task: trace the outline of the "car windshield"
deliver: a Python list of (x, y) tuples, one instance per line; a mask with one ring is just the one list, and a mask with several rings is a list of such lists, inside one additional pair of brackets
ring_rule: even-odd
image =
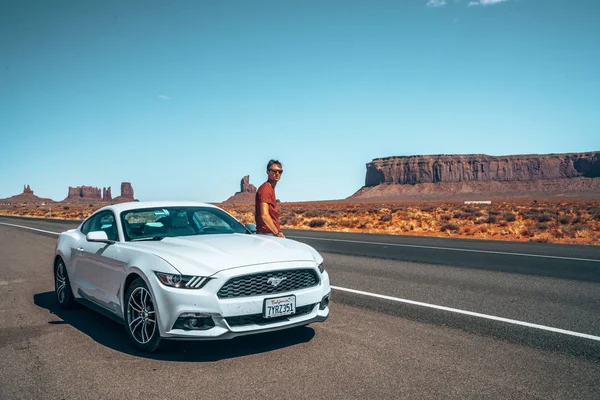
[(158, 240), (165, 237), (174, 237), (198, 235), (217, 234), (248, 233), (247, 229), (237, 220), (221, 209), (209, 207), (163, 207), (165, 208), (137, 209), (121, 212), (121, 219), (126, 241), (147, 240)]

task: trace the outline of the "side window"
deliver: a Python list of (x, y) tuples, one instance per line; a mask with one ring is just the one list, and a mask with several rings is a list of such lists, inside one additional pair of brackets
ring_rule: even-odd
[[(117, 241), (118, 237), (116, 221), (112, 212), (108, 211), (97, 214), (85, 223), (82, 227), (82, 233), (86, 234), (90, 231), (104, 231), (107, 235), (108, 239)], [(85, 228), (88, 231), (84, 231)]]
[(89, 232), (92, 225), (92, 218), (90, 218), (86, 220), (81, 227), (81, 232), (85, 235)]

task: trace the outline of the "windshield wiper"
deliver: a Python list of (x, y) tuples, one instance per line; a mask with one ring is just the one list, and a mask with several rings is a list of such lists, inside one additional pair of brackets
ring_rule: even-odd
[(154, 237), (140, 238), (132, 239), (129, 241), (159, 241), (165, 238), (167, 236), (155, 236)]

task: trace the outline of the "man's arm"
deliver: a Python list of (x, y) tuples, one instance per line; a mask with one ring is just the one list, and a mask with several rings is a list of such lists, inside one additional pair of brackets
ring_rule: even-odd
[(272, 232), (274, 234), (278, 236), (283, 238), (284, 236), (282, 232), (278, 231), (269, 213), (269, 206), (268, 204), (263, 202), (264, 203), (260, 203), (260, 208), (261, 216), (263, 220), (267, 226)]

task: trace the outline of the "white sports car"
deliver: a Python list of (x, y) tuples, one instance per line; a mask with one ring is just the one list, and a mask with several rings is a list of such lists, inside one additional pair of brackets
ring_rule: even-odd
[(222, 339), (300, 326), (327, 320), (329, 313), (330, 284), (328, 274), (324, 269), (322, 256), (310, 246), (291, 240), (273, 236), (252, 234), (252, 224), (245, 226), (225, 211), (210, 204), (191, 202), (132, 202), (108, 206), (96, 211), (77, 228), (61, 233), (57, 243), (54, 262), (54, 277), (57, 300), (61, 308), (68, 308), (78, 301), (123, 323), (131, 340), (139, 349), (150, 352), (156, 350), (162, 338), (177, 339)]

